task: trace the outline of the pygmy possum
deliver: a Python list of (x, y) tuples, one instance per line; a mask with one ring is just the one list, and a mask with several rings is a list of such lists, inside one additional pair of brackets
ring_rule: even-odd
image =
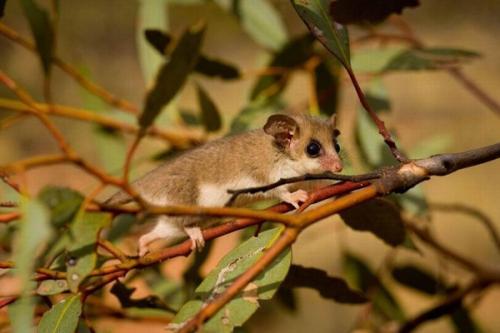
[[(195, 205), (211, 207), (224, 206), (231, 196), (227, 191), (267, 185), (275, 182), (282, 178), (295, 177), (309, 173), (338, 172), (342, 170), (342, 162), (338, 154), (340, 149), (337, 140), (339, 132), (335, 127), (335, 117), (327, 119), (300, 114), (276, 114), (270, 116), (262, 129), (258, 129), (218, 139), (186, 152), (154, 169), (132, 183), (133, 188), (149, 203), (160, 206), (175, 205)], [(206, 227), (206, 218), (198, 216), (174, 216), (160, 215), (152, 218), (156, 224), (152, 230), (139, 238), (139, 255), (147, 254), (150, 243), (158, 239), (165, 239), (169, 245), (187, 236), (192, 240), (192, 248), (200, 250), (204, 245), (204, 239), (200, 228)], [(291, 192), (290, 185), (283, 185), (265, 193), (266, 197), (278, 198), (296, 207), (307, 199), (307, 192), (301, 189)], [(124, 192), (118, 192), (108, 199), (104, 204), (116, 206), (125, 204), (134, 200)]]

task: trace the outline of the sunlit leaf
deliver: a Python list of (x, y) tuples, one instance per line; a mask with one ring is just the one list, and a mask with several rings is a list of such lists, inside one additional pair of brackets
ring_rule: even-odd
[(336, 277), (328, 276), (326, 272), (322, 270), (314, 268), (308, 268), (297, 265), (292, 265), (288, 275), (283, 283), (283, 287), (292, 288), (304, 287), (313, 289), (318, 291), (321, 297), (333, 300), (340, 303), (355, 304), (364, 303), (368, 301), (368, 300), (363, 294), (358, 291), (351, 289), (343, 279)]
[(261, 100), (250, 103), (240, 111), (233, 120), (230, 127), (231, 129), (231, 133), (238, 133), (243, 132), (251, 128), (260, 123), (262, 126), (265, 124), (265, 120), (272, 114), (280, 111), (284, 108), (284, 104), (278, 100), (273, 100), (269, 102)]
[(111, 215), (106, 213), (96, 212), (84, 212), (80, 211), (72, 225), (70, 230), (72, 241), (68, 247), (68, 251), (66, 264), (67, 268), (67, 280), (71, 291), (76, 292), (80, 284), (94, 268), (97, 260), (96, 247), (97, 238), (100, 230), (110, 224), (111, 220)]
[(170, 102), (171, 100), (183, 86), (188, 76), (193, 69), (197, 61), (205, 30), (205, 24), (198, 23), (185, 31), (179, 41), (171, 56), (169, 61), (160, 69), (156, 79), (155, 85), (149, 93), (146, 98), (144, 109), (139, 119), (140, 126), (144, 130), (152, 124), (164, 106)]
[(433, 70), (452, 67), (460, 65), (469, 60), (479, 57), (479, 54), (473, 51), (449, 48), (424, 48), (420, 49), (415, 49), (405, 50), (394, 56), (389, 63), (385, 66), (384, 71), (418, 70)]
[(134, 215), (124, 214), (119, 214), (113, 221), (112, 225), (109, 229), (106, 234), (108, 241), (114, 242), (120, 239), (129, 233), (130, 230), (137, 221), (136, 217)]
[(40, 295), (53, 295), (60, 294), (69, 290), (69, 288), (68, 284), (66, 280), (46, 280), (41, 282), (37, 289), (37, 294)]
[(343, 24), (360, 23), (377, 23), (382, 21), (392, 14), (401, 14), (405, 7), (415, 7), (419, 5), (419, 0), (393, 0), (389, 1), (385, 0), (337, 0), (335, 1), (331, 1), (330, 8), (330, 14), (334, 17), (335, 21)]
[(54, 226), (58, 227), (62, 226), (71, 221), (80, 208), (84, 198), (80, 193), (69, 188), (48, 186), (42, 189), (42, 190), (38, 195), (39, 200), (45, 204), (50, 209), (51, 222)]
[(387, 318), (401, 322), (405, 320), (405, 315), (402, 308), (389, 290), (384, 285), (365, 262), (358, 257), (346, 253), (343, 257), (343, 264), (345, 273), (347, 278), (351, 284), (362, 290), (364, 294), (368, 295), (372, 302), (375, 312)]
[(222, 120), (218, 109), (213, 100), (201, 85), (197, 84), (196, 87), (198, 103), (199, 107), (201, 111), (201, 119), (204, 126), (207, 131), (212, 132), (216, 131), (220, 129), (222, 125)]
[(155, 77), (164, 61), (164, 57), (151, 47), (145, 39), (143, 33), (146, 29), (154, 29), (164, 31), (168, 28), (169, 18), (169, 9), (167, 5), (170, 0), (140, 0), (138, 3), (138, 20), (136, 38), (140, 67), (142, 71), (143, 77), (147, 87), (150, 87)]
[[(244, 272), (260, 258), (268, 247), (275, 242), (284, 228), (280, 227), (260, 233), (258, 237), (253, 237), (241, 244), (224, 257), (199, 286), (196, 290), (196, 299), (190, 301), (184, 305), (174, 319), (173, 323), (183, 323), (197, 313), (205, 303), (220, 295), (235, 279)], [(203, 326), (207, 332), (232, 332), (233, 328), (240, 326), (256, 311), (259, 306), (260, 301), (270, 299), (274, 294), (286, 275), (291, 262), (291, 253), (289, 249), (281, 255), (238, 296), (234, 298)]]
[(389, 245), (394, 246), (400, 245), (404, 242), (406, 233), (401, 215), (398, 208), (389, 201), (381, 199), (373, 199), (342, 211), (340, 215), (346, 224), (355, 230), (362, 231), (369, 231)]
[(311, 32), (342, 64), (345, 68), (350, 68), (350, 56), (349, 39), (347, 29), (342, 25), (333, 21), (332, 17), (329, 14), (329, 6), (330, 0), (292, 0), (292, 4), (297, 12)]
[(36, 260), (36, 255), (39, 251), (44, 243), (49, 239), (51, 234), (49, 213), (46, 207), (40, 201), (23, 199), (21, 206), (22, 218), (19, 223), (19, 229), (16, 235), (13, 252), (16, 265), (15, 275), (19, 278), (21, 287), (21, 296), (13, 305), (9, 306), (9, 315), (12, 326), (12, 332), (17, 333), (24, 333), (33, 332), (33, 319), (35, 311), (35, 306), (32, 294), (35, 288), (35, 283), (31, 280)]
[(224, 9), (232, 12), (239, 19), (244, 30), (258, 43), (269, 49), (274, 50), (278, 49), (286, 42), (287, 38), (286, 28), (281, 16), (271, 4), (269, 1), (263, 0), (242, 1), (222, 0), (213, 0)]
[(73, 295), (54, 305), (49, 311), (45, 312), (39, 324), (38, 331), (40, 333), (75, 333), (82, 310), (82, 304), (80, 300), (81, 295)]
[[(313, 48), (312, 50), (314, 39), (309, 35), (304, 35), (293, 39), (288, 42), (278, 51), (272, 57), (267, 67), (278, 69), (292, 69), (302, 65), (313, 55)], [(252, 90), (250, 98), (254, 100), (260, 97), (269, 99), (281, 93), (288, 82), (288, 77), (289, 73), (275, 73), (277, 74), (265, 75), (260, 77)]]
[(352, 68), (356, 73), (362, 72), (375, 73), (382, 71), (387, 65), (395, 55), (399, 54), (403, 49), (402, 47), (389, 46), (391, 47), (377, 48), (365, 48), (357, 50), (352, 56), (351, 60)]
[(49, 75), (50, 71), (53, 54), (54, 42), (55, 37), (49, 14), (47, 11), (37, 4), (35, 0), (20, 0), (21, 4), (30, 26), (32, 33), (34, 37), (36, 46), (42, 65), (45, 75)]

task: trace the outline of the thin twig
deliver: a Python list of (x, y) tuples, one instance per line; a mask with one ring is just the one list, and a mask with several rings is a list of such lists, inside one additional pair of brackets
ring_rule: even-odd
[(461, 213), (466, 214), (477, 219), (484, 225), (498, 250), (500, 251), (500, 236), (497, 231), (495, 226), (494, 221), (485, 214), (478, 209), (474, 207), (459, 203), (454, 203), (449, 204), (445, 203), (429, 203), (428, 205), (430, 210), (438, 210), (443, 212), (456, 213)]
[(225, 206), (231, 206), (239, 195), (246, 194), (253, 194), (261, 192), (265, 192), (273, 189), (282, 185), (300, 182), (308, 180), (336, 180), (340, 181), (361, 182), (376, 179), (380, 177), (380, 173), (376, 172), (359, 175), (347, 175), (337, 174), (330, 172), (326, 172), (319, 174), (307, 174), (300, 176), (288, 178), (282, 178), (276, 182), (268, 185), (249, 188), (241, 189), (231, 189), (227, 192), (233, 195), (231, 197), (228, 201)]
[[(101, 98), (105, 102), (126, 112), (134, 114), (138, 114), (139, 112), (138, 108), (129, 102), (112, 94), (100, 86), (92, 82), (79, 73), (77, 69), (64, 61), (56, 55), (54, 55), (52, 60), (53, 64), (57, 66), (75, 80), (83, 87), (93, 94)], [(23, 37), (0, 21), (0, 34), (14, 42), (33, 52), (37, 52), (34, 43)]]
[[(49, 108), (47, 104), (39, 103), (34, 103), (36, 109), (49, 115), (79, 120), (92, 123), (119, 130), (125, 133), (136, 134), (141, 130), (137, 125), (118, 120), (112, 117), (84, 109), (60, 105), (53, 105)], [(155, 126), (151, 126), (146, 132), (147, 135), (167, 141), (173, 146), (179, 148), (187, 148), (202, 143), (205, 139), (203, 134), (198, 131), (180, 129), (172, 130), (161, 129)], [(0, 98), (0, 108), (18, 112), (33, 114), (33, 109), (19, 102), (7, 99)]]
[(461, 306), (465, 297), (471, 293), (485, 289), (490, 285), (490, 282), (484, 281), (473, 281), (472, 283), (448, 297), (435, 306), (408, 320), (402, 325), (398, 331), (400, 333), (408, 333), (412, 331), (422, 324), (428, 321), (437, 319), (443, 316), (453, 312)]

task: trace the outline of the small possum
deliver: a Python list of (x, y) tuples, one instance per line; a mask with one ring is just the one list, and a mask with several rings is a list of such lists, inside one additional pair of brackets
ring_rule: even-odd
[[(132, 185), (144, 199), (152, 204), (161, 206), (181, 204), (205, 206), (209, 207), (224, 206), (231, 196), (227, 191), (267, 185), (284, 178), (299, 176), (307, 173), (338, 172), (342, 170), (342, 162), (338, 154), (340, 149), (336, 139), (340, 132), (335, 128), (335, 116), (328, 120), (297, 114), (290, 115), (276, 114), (269, 117), (263, 128), (215, 140), (185, 153), (156, 168), (132, 183)], [(171, 244), (187, 236), (192, 240), (192, 250), (204, 248), (204, 241), (201, 229), (206, 218), (194, 216), (171, 216), (161, 215), (153, 218), (156, 223), (155, 228), (139, 238), (139, 256), (148, 253), (148, 244), (158, 239), (165, 239), (167, 243)], [(278, 198), (296, 207), (307, 199), (307, 192), (303, 190), (289, 192), (289, 185), (284, 185), (263, 194), (264, 196)], [(105, 205), (120, 205), (133, 201), (125, 192), (118, 192), (106, 201)]]

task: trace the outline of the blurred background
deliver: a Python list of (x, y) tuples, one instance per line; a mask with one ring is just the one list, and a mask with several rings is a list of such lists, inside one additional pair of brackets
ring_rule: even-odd
[[(391, 114), (382, 114), (387, 125), (397, 133), (401, 145), (415, 157), (424, 157), (429, 153), (461, 151), (498, 142), (500, 138), (500, 117), (479, 101), (445, 71), (389, 73), (383, 77), (392, 105)], [(144, 37), (139, 31), (139, 2), (129, 0), (83, 1), (61, 0), (57, 45), (57, 54), (113, 93), (141, 106), (147, 88), (151, 83), (140, 55)], [(422, 0), (419, 8), (405, 10), (403, 17), (427, 46), (458, 47), (480, 52), (481, 57), (465, 65), (463, 69), (466, 75), (482, 89), (499, 101), (500, 93), (500, 2), (496, 0), (444, 0), (438, 1)], [(212, 2), (192, 5), (179, 0), (165, 8), (168, 30), (176, 37), (189, 25), (201, 18), (207, 21), (208, 27), (203, 49), (207, 54), (227, 60), (237, 65), (245, 75), (240, 80), (230, 81), (199, 79), (221, 111), (225, 129), (211, 136), (224, 135), (232, 119), (248, 102), (249, 93), (257, 78), (255, 74), (269, 60), (269, 51), (248, 34), (234, 17)], [(390, 253), (396, 262), (418, 262), (437, 274), (454, 273), (458, 281), (465, 279), (465, 274), (455, 266), (438, 260), (427, 250), (423, 256), (403, 250), (392, 250), (370, 234), (350, 231), (335, 217), (307, 229), (293, 249), (293, 263), (322, 268), (332, 275), (343, 275), (339, 255), (347, 249), (363, 258), (373, 267), (379, 267)], [(316, 332), (350, 332), (362, 318), (367, 305), (357, 306), (337, 304), (319, 297), (315, 290), (298, 289), (296, 310), (292, 311), (273, 301), (263, 305), (246, 327), (249, 332), (302, 332), (312, 329)], [(461, 204), (475, 207), (492, 220), (500, 229), (500, 163), (496, 161), (427, 182), (421, 186), (430, 204)], [(439, 239), (452, 248), (486, 265), (500, 267), (500, 254), (487, 232), (477, 220), (464, 214), (431, 209), (433, 229)], [(0, 166), (30, 156), (57, 152), (56, 144), (36, 119), (27, 117), (0, 129)], [(0, 36), (0, 67), (39, 101), (43, 100), (43, 77), (38, 58), (33, 54)], [(119, 153), (112, 157), (100, 148), (102, 144), (93, 125), (73, 120), (57, 118), (56, 123), (72, 144), (84, 157), (110, 168), (121, 165)], [(28, 172), (24, 181), (30, 193), (35, 194), (47, 184), (68, 186), (88, 194), (97, 184), (94, 179), (71, 166), (59, 165), (34, 169)], [(102, 108), (69, 77), (54, 67), (52, 82), (54, 103), (87, 108), (91, 105)], [(341, 89), (339, 110), (343, 149), (348, 156), (356, 155), (352, 122), (359, 104), (352, 87), (345, 79)], [(474, 308), (472, 315), (486, 332), (500, 332), (500, 287), (488, 292)], [(409, 316), (415, 315), (436, 302), (432, 299), (395, 284), (393, 290)], [(108, 319), (96, 323), (99, 332), (145, 332), (153, 328), (160, 332), (164, 323), (147, 326), (140, 322)], [(134, 174), (139, 175), (156, 165), (148, 158), (168, 147), (162, 142), (148, 138), (141, 146), (135, 158)], [(288, 35), (293, 36), (305, 32), (305, 27), (287, 0), (269, 1), (280, 14)], [(288, 105), (300, 105), (309, 99), (306, 74), (296, 73), (283, 97)], [(25, 36), (31, 36), (28, 26), (17, 1), (8, 1), (3, 22)], [(217, 241), (205, 271), (236, 244), (237, 236), (229, 235)], [(196, 109), (196, 94), (192, 84), (187, 84), (177, 100), (179, 108)], [(443, 319), (423, 325), (418, 332), (452, 332), (453, 328)], [(164, 264), (165, 274), (174, 279), (179, 277), (185, 258), (180, 258)], [(162, 125), (176, 127), (178, 119), (163, 119)], [(353, 39), (364, 34), (358, 26), (350, 30)], [(15, 98), (0, 86), (0, 98)], [(147, 288), (139, 283), (138, 296), (148, 294)], [(363, 52), (363, 44), (353, 48), (353, 55)], [(12, 114), (0, 108), (0, 120)], [(1, 284), (0, 292), (9, 291), (9, 285)], [(369, 74), (361, 76), (361, 86), (365, 84)], [(1, 200), (8, 195), (2, 186)], [(108, 302), (116, 302), (111, 295)]]

